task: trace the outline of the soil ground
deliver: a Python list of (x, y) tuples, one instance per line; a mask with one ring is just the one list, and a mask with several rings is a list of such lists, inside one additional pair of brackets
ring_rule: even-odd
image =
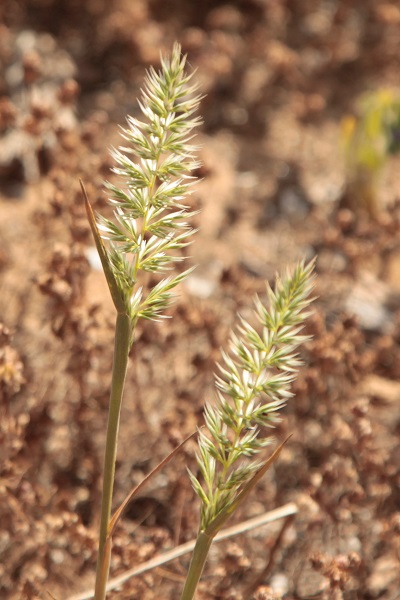
[[(314, 336), (301, 354), (305, 362), (275, 435), (279, 441), (294, 433), (277, 463), (235, 519), (236, 523), (293, 501), (299, 510), (294, 520), (280, 520), (214, 546), (198, 594), (198, 599), (297, 599), (394, 600), (400, 597), (400, 256), (399, 159), (388, 159), (372, 215), (360, 199), (356, 206), (344, 203), (345, 167), (339, 140), (341, 119), (354, 111), (361, 93), (398, 85), (400, 46), (400, 10), (397, 0), (305, 1), (238, 0), (232, 3), (149, 0), (27, 1), (3, 0), (0, 7), (0, 397), (0, 597), (9, 600), (68, 598), (91, 587), (94, 576), (101, 473), (112, 359), (114, 313), (102, 273), (98, 270), (79, 185), (82, 177), (95, 210), (108, 211), (102, 181), (111, 177), (109, 147), (119, 143), (118, 127), (128, 114), (138, 115), (137, 98), (146, 68), (159, 65), (159, 51), (168, 52), (176, 39), (180, 42), (205, 96), (200, 109), (204, 122), (200, 135), (203, 180), (193, 197), (199, 233), (190, 249), (190, 262), (199, 266), (184, 286), (168, 320), (140, 325), (130, 362), (122, 417), (116, 476), (115, 505), (184, 437), (201, 424), (204, 401), (213, 397), (213, 371), (238, 314), (248, 314), (254, 293), (265, 294), (265, 280), (273, 282), (275, 273), (301, 258), (317, 257), (316, 308), (305, 330)], [(199, 510), (186, 473), (186, 464), (195, 470), (193, 442), (158, 476), (130, 506), (115, 536), (111, 572), (113, 577), (195, 536)], [(131, 579), (108, 596), (117, 599), (179, 598), (189, 558), (185, 556)]]

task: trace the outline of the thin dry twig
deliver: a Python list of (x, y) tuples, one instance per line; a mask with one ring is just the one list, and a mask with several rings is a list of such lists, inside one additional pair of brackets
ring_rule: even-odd
[[(224, 529), (217, 534), (215, 538), (216, 542), (241, 534), (256, 528), (283, 518), (291, 517), (296, 514), (298, 510), (296, 504), (292, 503), (288, 503), (280, 508), (267, 512), (248, 520)], [(114, 590), (131, 578), (167, 563), (175, 559), (192, 551), (197, 540), (192, 540), (160, 555), (110, 580), (107, 586), (107, 591)], [(93, 597), (93, 591), (87, 591), (80, 594), (69, 597), (68, 600), (91, 600)]]
[(152, 478), (163, 468), (168, 464), (171, 460), (182, 448), (187, 442), (198, 433), (194, 432), (188, 436), (165, 458), (146, 476), (143, 479), (138, 485), (134, 487), (114, 514), (110, 521), (108, 534), (108, 538), (111, 538), (114, 532), (116, 527), (128, 505), (132, 500), (147, 483)]

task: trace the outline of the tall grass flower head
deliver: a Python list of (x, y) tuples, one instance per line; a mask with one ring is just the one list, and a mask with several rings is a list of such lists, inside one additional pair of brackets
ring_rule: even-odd
[[(129, 315), (133, 328), (139, 318), (158, 319), (169, 305), (173, 297), (172, 290), (189, 274), (190, 269), (173, 276), (167, 274), (175, 263), (184, 260), (179, 251), (190, 243), (189, 239), (194, 230), (186, 222), (193, 214), (183, 202), (190, 193), (195, 179), (191, 174), (200, 164), (194, 157), (197, 147), (192, 144), (193, 131), (201, 122), (201, 118), (193, 116), (198, 107), (201, 97), (195, 94), (196, 86), (190, 83), (193, 74), (185, 74), (185, 57), (181, 55), (179, 44), (175, 44), (170, 58), (161, 57), (161, 68), (158, 73), (152, 66), (147, 73), (139, 104), (143, 120), (129, 116), (121, 134), (125, 143), (111, 152), (117, 166), (112, 170), (120, 177), (120, 183), (106, 183), (114, 213), (113, 221), (102, 216), (97, 217), (97, 227), (104, 241), (102, 261), (106, 260), (109, 277), (113, 280), (112, 295), (118, 311), (124, 311)], [(158, 278), (153, 288), (144, 285), (145, 273), (156, 274)]]
[(215, 403), (207, 403), (205, 407), (205, 429), (199, 431), (199, 445), (197, 460), (203, 483), (190, 472), (192, 484), (201, 502), (200, 531), (217, 530), (228, 515), (233, 511), (240, 493), (263, 464), (256, 458), (260, 451), (274, 440), (268, 432), (279, 420), (279, 412), (293, 394), (289, 389), (302, 363), (296, 349), (309, 338), (301, 333), (305, 319), (310, 314), (307, 308), (312, 300), (310, 296), (314, 279), (314, 261), (306, 265), (301, 261), (291, 273), (287, 272), (283, 279), (277, 278), (274, 290), (267, 286), (269, 309), (256, 297), (254, 315), (259, 327), (254, 327), (243, 318), (236, 332), (231, 333), (230, 352), (222, 352), (222, 360), (216, 380), (217, 399)]

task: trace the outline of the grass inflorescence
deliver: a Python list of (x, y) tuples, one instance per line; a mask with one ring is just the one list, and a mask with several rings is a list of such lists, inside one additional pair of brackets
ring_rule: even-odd
[(266, 431), (278, 423), (280, 410), (291, 396), (290, 385), (295, 378), (301, 362), (296, 349), (309, 338), (300, 333), (308, 313), (307, 308), (311, 301), (310, 295), (313, 285), (313, 263), (305, 265), (301, 263), (283, 280), (277, 279), (274, 292), (268, 285), (269, 311), (257, 296), (255, 303), (255, 317), (261, 327), (260, 333), (243, 318), (237, 332), (231, 334), (230, 353), (222, 352), (223, 364), (219, 365), (219, 373), (216, 377), (217, 400), (215, 404), (207, 403), (205, 407), (206, 432), (199, 430), (199, 452), (197, 458), (198, 465), (204, 480), (204, 487), (192, 473), (191, 480), (202, 505), (201, 528), (205, 529), (220, 512), (233, 502), (240, 488), (261, 466), (259, 461), (252, 460), (243, 463), (243, 458), (253, 458), (273, 440)]
[(191, 77), (184, 72), (185, 58), (181, 57), (179, 45), (175, 45), (170, 60), (163, 58), (160, 73), (151, 67), (147, 75), (139, 104), (144, 120), (128, 116), (127, 127), (122, 128), (122, 136), (127, 144), (111, 151), (117, 165), (113, 170), (119, 177), (120, 183), (106, 183), (114, 211), (114, 221), (101, 216), (97, 220), (102, 239), (108, 242), (107, 257), (126, 310), (134, 324), (138, 318), (156, 319), (160, 317), (173, 297), (172, 291), (187, 275), (188, 271), (172, 277), (164, 277), (146, 293), (143, 287), (137, 284), (141, 272), (165, 275), (175, 263), (183, 260), (183, 256), (176, 252), (187, 245), (193, 230), (187, 221), (193, 215), (183, 201), (191, 192), (194, 179), (190, 174), (199, 167), (199, 162), (193, 157), (197, 149), (192, 143), (193, 131), (201, 122), (201, 118), (193, 116), (201, 98), (195, 94), (196, 86), (189, 85)]

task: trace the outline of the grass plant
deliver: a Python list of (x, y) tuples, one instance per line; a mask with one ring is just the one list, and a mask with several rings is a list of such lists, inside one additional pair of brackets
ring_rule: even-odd
[[(149, 69), (139, 104), (144, 121), (131, 117), (121, 133), (126, 144), (112, 152), (117, 165), (114, 170), (122, 184), (106, 183), (114, 213), (113, 220), (94, 215), (84, 190), (88, 217), (116, 311), (115, 344), (105, 454), (98, 558), (94, 598), (105, 600), (109, 570), (113, 529), (131, 495), (112, 519), (111, 514), (120, 413), (129, 353), (135, 337), (135, 329), (139, 319), (157, 320), (163, 317), (174, 296), (174, 289), (192, 270), (188, 269), (174, 275), (167, 275), (172, 267), (183, 259), (180, 250), (189, 244), (193, 230), (187, 221), (193, 214), (183, 202), (191, 192), (194, 180), (191, 174), (199, 165), (195, 157), (196, 148), (192, 143), (193, 131), (201, 122), (195, 115), (200, 99), (184, 69), (186, 60), (181, 54), (179, 45), (175, 44), (170, 58), (162, 58), (160, 72)], [(291, 395), (290, 386), (301, 363), (296, 350), (308, 338), (300, 333), (308, 311), (313, 283), (313, 261), (307, 265), (301, 262), (281, 280), (277, 279), (274, 291), (268, 286), (269, 310), (256, 298), (255, 317), (259, 325), (259, 331), (244, 319), (230, 340), (230, 352), (225, 352), (216, 378), (217, 400), (215, 404), (207, 403), (205, 409), (205, 430), (199, 430), (199, 446), (197, 461), (202, 480), (190, 472), (191, 483), (201, 502), (200, 526), (181, 600), (193, 599), (212, 542), (228, 518), (242, 502), (278, 456), (283, 444), (263, 463), (256, 457), (273, 439), (265, 432), (279, 421), (279, 411)], [(153, 285), (145, 285), (150, 272)]]
[(363, 210), (372, 217), (377, 217), (381, 211), (379, 192), (383, 170), (390, 156), (398, 153), (400, 149), (400, 95), (389, 89), (381, 89), (376, 91), (363, 94), (358, 103), (356, 116), (348, 116), (343, 119), (341, 126), (341, 134), (345, 160), (346, 172), (346, 192), (347, 200), (351, 208)]
[(260, 327), (259, 331), (242, 318), (237, 331), (231, 334), (230, 353), (222, 353), (223, 362), (216, 377), (217, 399), (215, 404), (207, 403), (205, 407), (205, 417), (206, 431), (199, 430), (199, 448), (197, 460), (203, 483), (193, 474), (189, 472), (193, 487), (200, 500), (201, 506), (200, 528), (181, 600), (192, 600), (212, 542), (226, 521), (247, 496), (278, 456), (285, 442), (264, 462), (257, 461), (257, 455), (274, 440), (266, 432), (279, 421), (279, 411), (291, 396), (290, 387), (301, 363), (296, 349), (309, 338), (301, 334), (303, 324), (309, 313), (307, 308), (312, 300), (310, 296), (313, 286), (313, 261), (307, 265), (301, 262), (282, 280), (278, 277), (273, 291), (268, 285), (269, 310), (257, 296), (255, 303), (255, 317)]

